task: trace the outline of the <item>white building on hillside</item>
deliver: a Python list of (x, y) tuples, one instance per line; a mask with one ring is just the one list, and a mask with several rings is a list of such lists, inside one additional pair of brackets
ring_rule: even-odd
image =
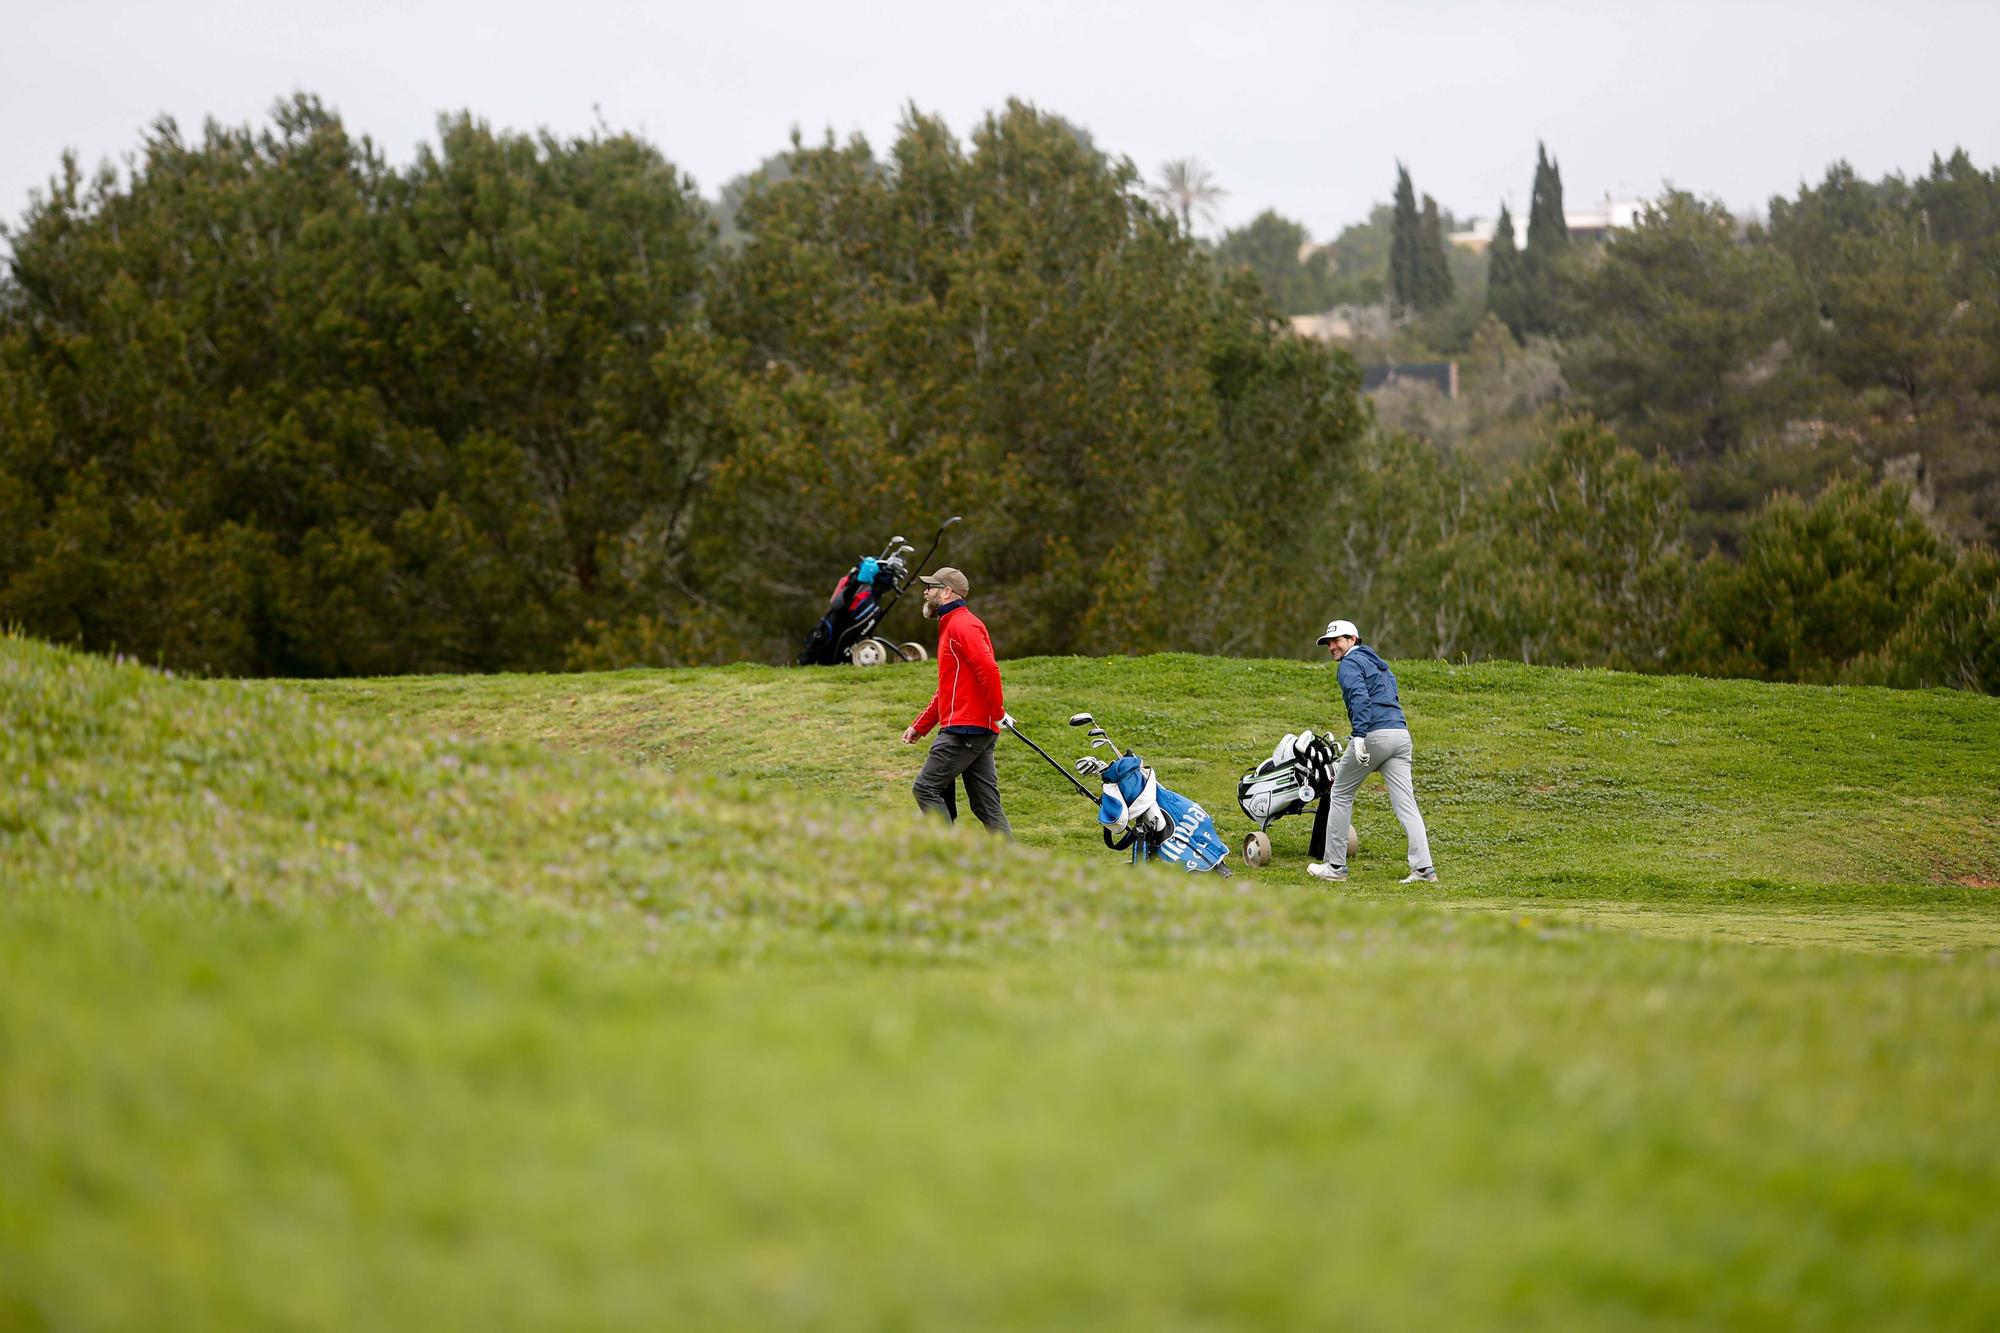
[[(1565, 222), (1572, 240), (1601, 240), (1612, 230), (1632, 228), (1649, 201), (1632, 199), (1618, 200), (1607, 195), (1598, 204), (1578, 210), (1565, 210)], [(1497, 217), (1474, 217), (1467, 229), (1452, 233), (1448, 238), (1451, 244), (1477, 252), (1483, 252), (1490, 246), (1497, 224)], [(1516, 246), (1525, 244), (1526, 215), (1515, 218)]]

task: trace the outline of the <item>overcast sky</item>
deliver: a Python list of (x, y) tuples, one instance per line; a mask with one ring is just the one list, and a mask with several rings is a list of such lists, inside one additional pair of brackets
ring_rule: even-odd
[(584, 134), (597, 119), (645, 134), (709, 193), (784, 145), (793, 126), (888, 142), (906, 103), (941, 114), (959, 134), (1012, 95), (1061, 113), (1152, 175), (1168, 157), (1197, 156), (1229, 191), (1221, 220), (1233, 226), (1272, 206), (1326, 240), (1391, 192), (1397, 158), (1410, 164), (1417, 187), (1462, 216), (1526, 205), (1538, 138), (1560, 159), (1568, 204), (1657, 193), (1664, 180), (1754, 211), (1844, 156), (1865, 176), (1924, 170), (1933, 151), (1962, 144), (1984, 168), (2000, 160), (2000, 98), (1995, 95), (2000, 5), (1993, 0), (1908, 0), (1904, 3), (1560, 3), (1555, 0), (1420, 0), (1381, 4), (1048, 0), (956, 6), (922, 0), (717, 3), (293, 0), (0, 0), (0, 218), (12, 224), (70, 147), (90, 166), (133, 150), (146, 123), (165, 112), (194, 134), (205, 118), (261, 123), (276, 97), (314, 91), (403, 164), (443, 110), (469, 109), (500, 127)]

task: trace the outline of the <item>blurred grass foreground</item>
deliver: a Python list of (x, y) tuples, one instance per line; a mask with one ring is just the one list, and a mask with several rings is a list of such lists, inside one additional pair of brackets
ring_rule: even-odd
[[(756, 669), (284, 685), (185, 681), (7, 636), (0, 648), (0, 1328), (1729, 1326), (1991, 1327), (2000, 1320), (2000, 707), (1981, 697), (1415, 663), (1404, 682), (1444, 884), (1419, 894), (1396, 887), (1401, 851), (1378, 786), (1364, 795), (1352, 891), (1329, 895), (1303, 878), (1304, 820), (1277, 825), (1278, 863), (1231, 880), (1127, 869), (1098, 846), (1088, 811), (1017, 745), (1001, 755), (1019, 845), (918, 823), (906, 795), (917, 757), (893, 739), (927, 689), (921, 668), (787, 673)], [(1069, 709), (1086, 707), (1241, 838), (1232, 782), (1278, 735), (1338, 711), (1323, 667), (1163, 656), (1009, 663), (1009, 707), (1050, 743)]]

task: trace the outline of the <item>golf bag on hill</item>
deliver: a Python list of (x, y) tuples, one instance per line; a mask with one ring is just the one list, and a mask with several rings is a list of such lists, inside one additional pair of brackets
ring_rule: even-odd
[(1131, 848), (1134, 862), (1159, 858), (1194, 872), (1221, 868), (1229, 850), (1206, 811), (1197, 803), (1159, 784), (1155, 773), (1135, 754), (1126, 754), (1109, 764), (1090, 756), (1078, 761), (1079, 772), (1096, 771), (1103, 785), (1098, 817), (1104, 844), (1115, 851)]
[[(921, 642), (896, 643), (875, 634), (878, 624), (905, 591), (924, 562), (912, 569), (905, 558), (915, 551), (900, 534), (892, 536), (879, 555), (863, 557), (841, 577), (834, 590), (826, 612), (808, 636), (798, 659), (800, 665), (835, 665), (846, 661), (858, 666), (875, 666), (891, 660), (927, 661), (930, 653)], [(934, 552), (945, 528), (961, 520), (955, 516), (941, 526), (924, 561)]]
[[(1305, 811), (1313, 800), (1325, 797), (1331, 790), (1334, 772), (1344, 754), (1344, 747), (1309, 730), (1284, 736), (1269, 756), (1238, 781), (1238, 802), (1244, 813), (1259, 824), (1257, 830), (1247, 836), (1244, 848), (1245, 861), (1256, 867), (1269, 863), (1271, 853), (1267, 830), (1277, 819)], [(1350, 855), (1356, 850), (1358, 839), (1350, 827), (1348, 849)]]
[(1075, 773), (1098, 778), (1102, 794), (1097, 796), (1050, 754), (1022, 732), (1011, 715), (1003, 715), (999, 725), (1037, 753), (1070, 783), (1080, 796), (1097, 804), (1100, 831), (1107, 848), (1131, 851), (1133, 863), (1158, 858), (1194, 871), (1216, 871), (1228, 878), (1233, 872), (1223, 862), (1229, 850), (1211, 819), (1200, 805), (1158, 784), (1155, 774), (1137, 755), (1122, 752), (1088, 713), (1077, 713), (1070, 718), (1071, 727), (1089, 727), (1091, 749), (1109, 748), (1120, 757), (1112, 763), (1087, 755), (1075, 761)]

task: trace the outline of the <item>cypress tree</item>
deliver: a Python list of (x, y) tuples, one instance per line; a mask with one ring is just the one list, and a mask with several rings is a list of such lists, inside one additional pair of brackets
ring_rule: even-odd
[(1439, 211), (1434, 198), (1425, 194), (1418, 232), (1417, 306), (1420, 310), (1431, 311), (1449, 304), (1455, 294), (1455, 282), (1450, 271)]
[(1390, 291), (1393, 304), (1400, 312), (1413, 310), (1419, 307), (1421, 256), (1419, 232), (1421, 225), (1410, 175), (1406, 167), (1399, 162), (1392, 226), (1389, 267)]
[(1537, 161), (1525, 251), (1523, 255), (1517, 307), (1521, 334), (1552, 332), (1556, 324), (1559, 300), (1556, 288), (1558, 262), (1570, 242), (1564, 214), (1559, 165), (1547, 155), (1545, 147), (1538, 142)]
[(1523, 278), (1522, 258), (1517, 246), (1511, 213), (1503, 202), (1489, 251), (1488, 310), (1508, 326), (1517, 337), (1522, 334), (1520, 301)]
[(1558, 164), (1547, 156), (1544, 146), (1538, 142), (1538, 155), (1526, 241), (1527, 251), (1533, 262), (1546, 265), (1568, 244), (1569, 236), (1564, 217), (1562, 186)]

